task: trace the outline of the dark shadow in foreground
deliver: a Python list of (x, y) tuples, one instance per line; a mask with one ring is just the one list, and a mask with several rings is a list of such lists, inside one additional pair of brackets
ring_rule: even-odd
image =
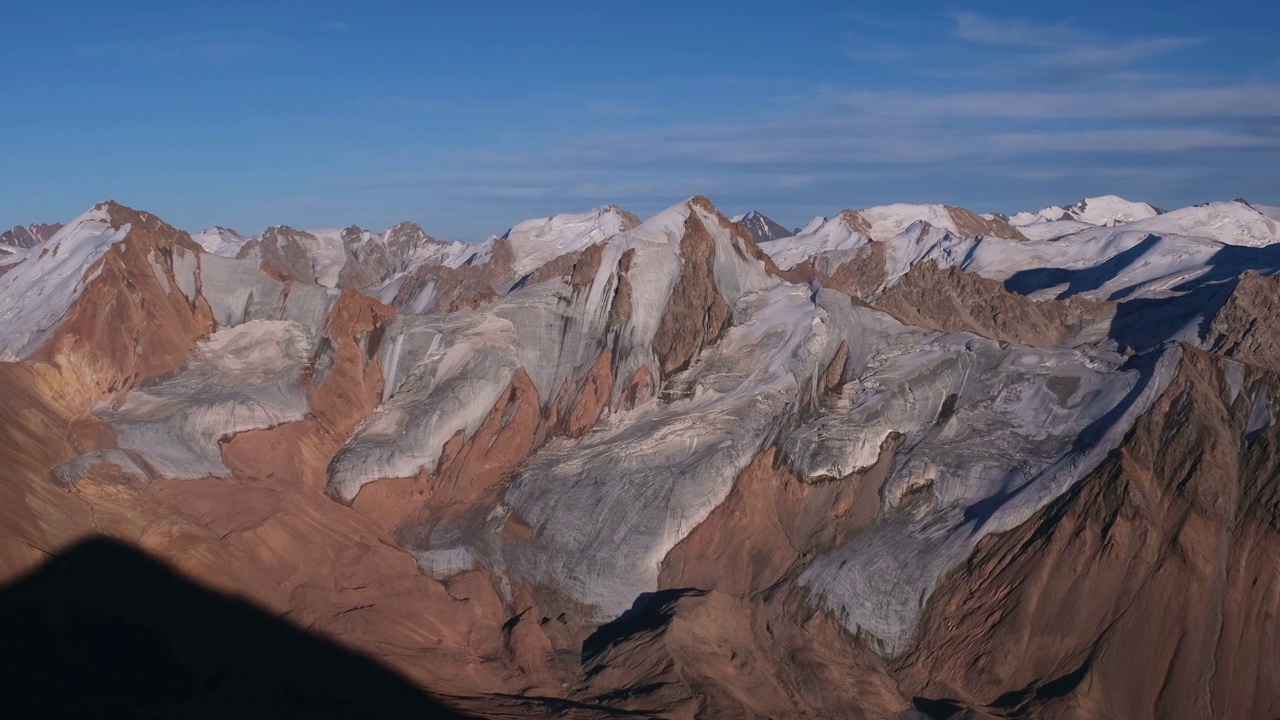
[(83, 542), (0, 591), (0, 714), (6, 717), (185, 718), (266, 717), (277, 718), (465, 718), (374, 661), (290, 625), (248, 603), (200, 587), (139, 550), (106, 538)]

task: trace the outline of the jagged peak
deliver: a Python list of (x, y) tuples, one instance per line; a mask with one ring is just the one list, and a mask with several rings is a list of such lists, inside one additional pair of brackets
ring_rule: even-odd
[(701, 195), (695, 195), (687, 200), (686, 204), (692, 208), (697, 207), (724, 220), (724, 222), (728, 223), (729, 218), (719, 211), (708, 197)]
[(741, 225), (749, 230), (757, 242), (767, 242), (791, 236), (792, 232), (759, 211), (754, 209), (746, 213), (730, 220)]
[(313, 232), (299, 229), (286, 225), (280, 224), (271, 226), (265, 229), (258, 239), (266, 239), (297, 238), (314, 237)]
[(411, 221), (404, 221), (390, 226), (384, 234), (387, 236), (409, 233), (426, 239), (435, 240), (432, 236), (427, 233), (418, 223)]
[(0, 246), (16, 249), (27, 249), (40, 244), (49, 239), (64, 226), (60, 223), (35, 223), (24, 226), (20, 225), (0, 233)]

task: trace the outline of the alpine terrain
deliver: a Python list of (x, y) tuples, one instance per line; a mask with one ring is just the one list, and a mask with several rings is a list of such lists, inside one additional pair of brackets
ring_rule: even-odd
[(58, 707), (82, 716), (187, 717), (233, 689), (277, 698), (268, 715), (305, 717), (358, 697), (383, 704), (373, 716), (402, 716), (404, 692), (431, 701), (413, 714), (492, 718), (1280, 718), (1280, 209), (1235, 200), (1171, 210), (1109, 196), (1004, 217), (945, 205), (893, 205), (841, 211), (791, 232), (756, 211), (732, 221), (700, 196), (643, 219), (617, 207), (525, 221), (480, 243), (441, 242), (411, 222), (378, 231), (272, 227), (253, 237), (220, 227), (190, 234), (147, 212), (104, 201), (63, 225), (20, 226), (0, 236), (0, 575), (6, 657), (0, 696), (19, 715)]

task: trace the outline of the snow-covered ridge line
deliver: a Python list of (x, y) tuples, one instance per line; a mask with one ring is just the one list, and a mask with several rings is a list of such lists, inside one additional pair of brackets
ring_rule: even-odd
[(25, 358), (39, 348), (50, 336), (92, 278), (92, 269), (113, 245), (127, 237), (131, 227), (128, 223), (114, 228), (109, 203), (102, 203), (87, 211), (59, 230), (49, 239), (26, 250), (23, 259), (0, 277), (0, 361), (16, 361)]

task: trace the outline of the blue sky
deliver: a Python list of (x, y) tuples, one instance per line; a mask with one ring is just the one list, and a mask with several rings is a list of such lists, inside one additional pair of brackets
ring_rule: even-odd
[(694, 194), (705, 194), (730, 214), (756, 208), (793, 227), (815, 214), (890, 202), (947, 202), (982, 211), (1017, 211), (1111, 192), (1169, 207), (1234, 197), (1280, 205), (1280, 3), (956, 2), (661, 2), (611, 3), (275, 2), (93, 2), (6, 3), (0, 14), (0, 89), (1, 225), (67, 219), (110, 197), (194, 231), (218, 223), (252, 234), (268, 225), (384, 227), (408, 218), (441, 238), (478, 239), (527, 218), (614, 203), (645, 216)]

